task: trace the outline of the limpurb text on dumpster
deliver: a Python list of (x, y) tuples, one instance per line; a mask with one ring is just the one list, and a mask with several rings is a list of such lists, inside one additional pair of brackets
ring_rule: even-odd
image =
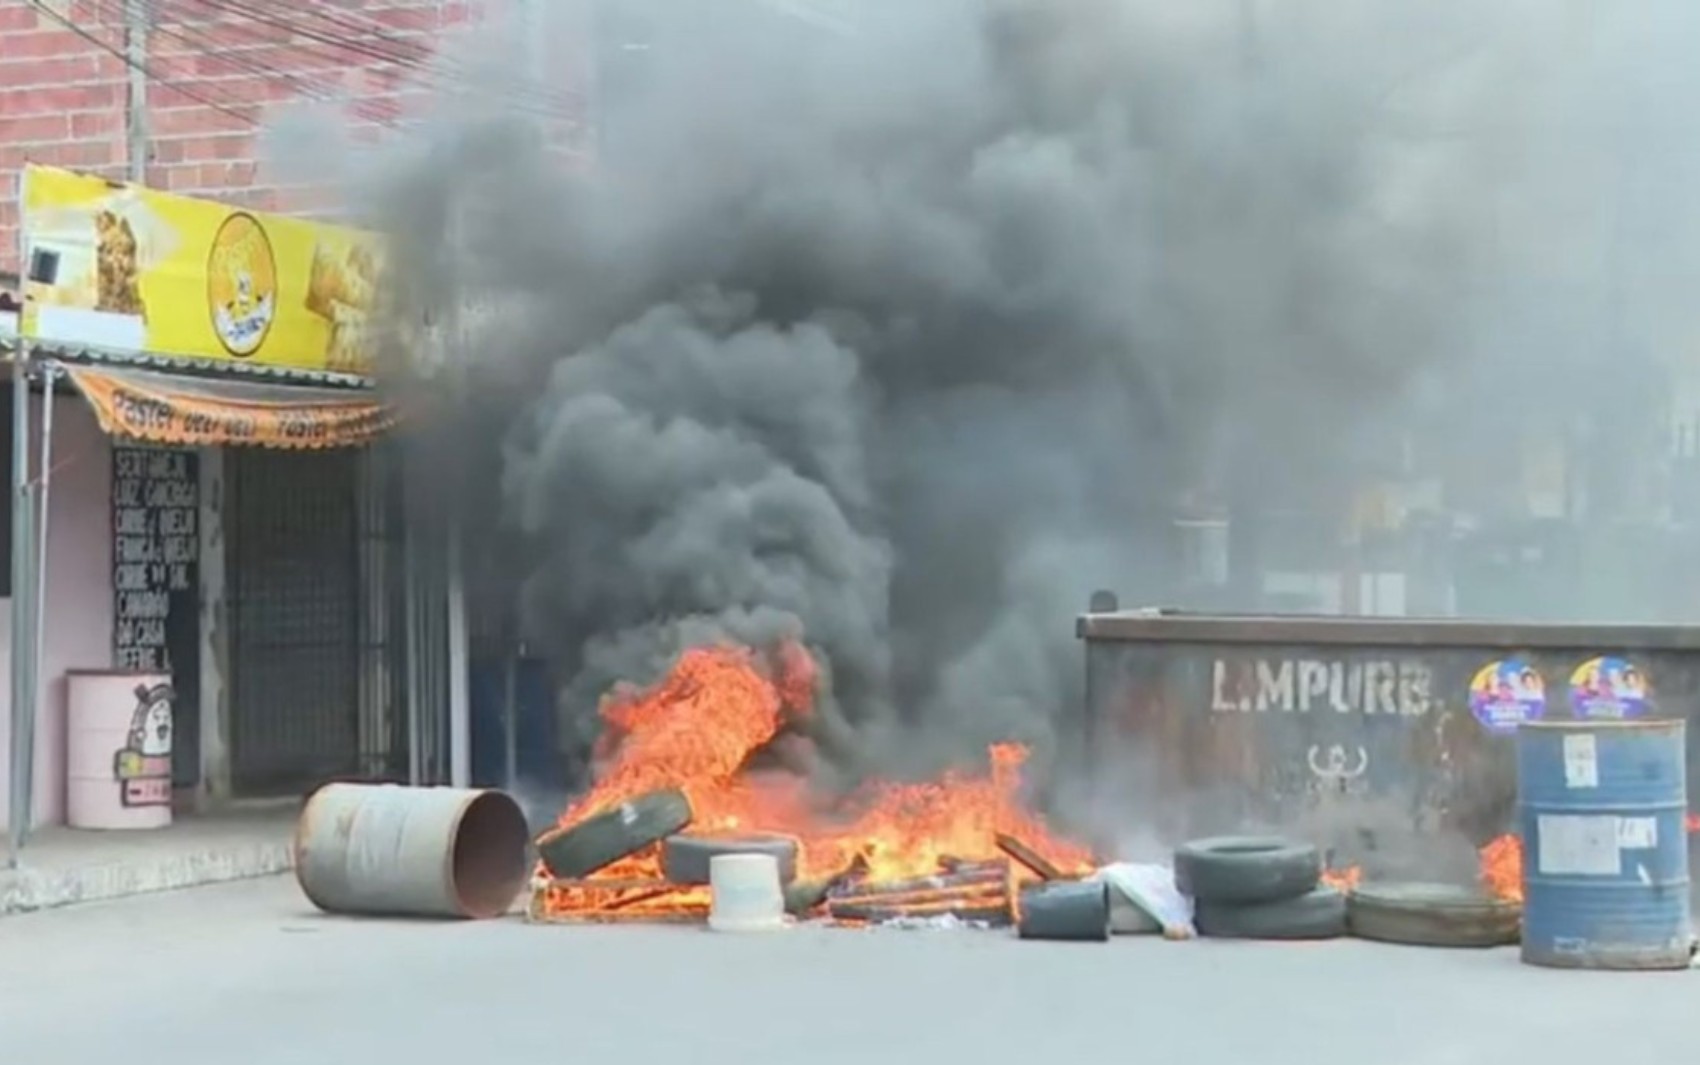
[(1211, 665), (1211, 711), (1243, 713), (1332, 711), (1337, 713), (1412, 717), (1425, 715), (1431, 710), (1432, 672), (1426, 664), (1408, 660), (1236, 657), (1215, 659)]

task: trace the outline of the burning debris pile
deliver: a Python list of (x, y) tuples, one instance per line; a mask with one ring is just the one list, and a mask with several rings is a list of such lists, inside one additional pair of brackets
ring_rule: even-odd
[[(717, 856), (757, 855), (772, 859), (788, 914), (851, 925), (930, 922), (1044, 927), (1043, 938), (1105, 938), (1114, 930), (1261, 938), (1329, 938), (1349, 934), (1394, 941), (1488, 946), (1517, 941), (1523, 894), (1522, 845), (1515, 835), (1503, 835), (1480, 849), (1478, 887), (1375, 882), (1358, 867), (1328, 868), (1311, 843), (1234, 837), (1190, 842), (1176, 852), (1174, 870), (1162, 870), (1163, 889), (1181, 900), (1182, 918), (1165, 922), (1121, 877), (1139, 878), (1138, 866), (1098, 866), (1089, 848), (1058, 835), (1024, 803), (1022, 769), (1028, 751), (1017, 743), (993, 744), (985, 772), (948, 772), (928, 782), (868, 781), (840, 794), (823, 793), (805, 771), (815, 758), (817, 662), (799, 642), (782, 642), (765, 651), (724, 643), (689, 648), (652, 687), (620, 686), (601, 703), (594, 783), (541, 838), (529, 914), (543, 922), (711, 921), (716, 901), (710, 875)], [(1146, 914), (1131, 923), (1115, 915), (1118, 891)]]
[[(1096, 866), (1089, 848), (1056, 834), (1024, 801), (1022, 770), (1028, 751), (1017, 743), (993, 744), (983, 773), (952, 772), (922, 783), (867, 781), (843, 794), (823, 794), (804, 769), (816, 758), (814, 703), (818, 682), (816, 661), (799, 643), (783, 641), (767, 652), (724, 642), (683, 651), (667, 674), (651, 687), (622, 686), (603, 700), (593, 786), (538, 841), (539, 861), (530, 904), (532, 920), (563, 923), (708, 921), (715, 901), (709, 875), (715, 856), (761, 854), (773, 858), (789, 915), (853, 925), (947, 921), (983, 926), (1042, 923), (1064, 938), (1095, 938), (1116, 931), (1162, 931), (1176, 939), (1193, 935), (1192, 902), (1199, 904), (1197, 932), (1254, 926), (1277, 938), (1346, 934), (1348, 902), (1388, 886), (1368, 885), (1359, 867), (1328, 868), (1312, 845), (1299, 841), (1238, 839), (1202, 841), (1180, 848), (1174, 875), (1162, 869), (1163, 889), (1180, 899), (1182, 918), (1156, 921), (1148, 900), (1117, 878), (1138, 876), (1138, 866)], [(1510, 836), (1482, 851), (1483, 891), (1441, 899), (1389, 897), (1386, 907), (1454, 905), (1477, 898), (1499, 939), (1508, 920), (1514, 925), (1521, 878), (1516, 839)], [(1199, 876), (1218, 867), (1231, 890), (1219, 896)], [(1270, 862), (1282, 865), (1278, 896), (1264, 897)], [(1129, 917), (1120, 895), (1147, 914)]]
[(1008, 924), (1024, 883), (1084, 875), (1094, 867), (1088, 848), (1057, 836), (1022, 802), (1022, 769), (1027, 750), (1016, 744), (993, 745), (984, 774), (948, 773), (929, 783), (867, 782), (845, 795), (823, 798), (794, 767), (812, 756), (811, 717), (816, 681), (816, 663), (799, 643), (783, 643), (770, 654), (728, 644), (687, 649), (665, 677), (649, 689), (620, 688), (603, 701), (594, 786), (560, 816), (558, 827), (539, 839), (540, 867), (531, 905), (533, 919), (554, 921), (699, 920), (710, 912), (705, 859), (717, 849), (773, 853), (786, 873), (786, 907), (791, 913), (859, 923), (925, 916)]

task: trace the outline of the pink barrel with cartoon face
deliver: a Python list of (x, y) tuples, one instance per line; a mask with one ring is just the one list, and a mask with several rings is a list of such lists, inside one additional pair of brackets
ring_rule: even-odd
[(174, 695), (170, 677), (161, 673), (124, 671), (71, 671), (68, 676), (67, 759), (67, 821), (71, 828), (125, 830), (163, 828), (171, 823), (172, 704)]

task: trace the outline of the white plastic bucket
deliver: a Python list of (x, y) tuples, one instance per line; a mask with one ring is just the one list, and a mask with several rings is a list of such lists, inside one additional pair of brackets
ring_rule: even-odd
[(778, 861), (774, 856), (766, 854), (728, 854), (713, 857), (710, 862), (711, 909), (708, 923), (711, 930), (729, 932), (753, 932), (778, 930), (787, 927)]

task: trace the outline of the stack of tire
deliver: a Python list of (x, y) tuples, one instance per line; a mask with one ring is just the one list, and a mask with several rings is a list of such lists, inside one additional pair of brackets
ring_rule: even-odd
[(1194, 900), (1194, 925), (1204, 937), (1275, 940), (1316, 940), (1337, 938), (1347, 933), (1347, 895), (1321, 883), (1322, 864), (1318, 849), (1309, 843), (1273, 837), (1216, 837), (1192, 841), (1178, 848), (1173, 859), (1176, 887)]
[(550, 875), (564, 880), (588, 877), (617, 861), (659, 843), (663, 877), (672, 884), (684, 886), (708, 886), (713, 858), (723, 855), (762, 854), (775, 857), (789, 906), (797, 913), (819, 904), (825, 896), (825, 886), (795, 883), (799, 845), (794, 838), (772, 834), (698, 835), (686, 832), (693, 816), (687, 797), (678, 790), (663, 790), (640, 796), (565, 829), (547, 831), (536, 842), (539, 854)]

